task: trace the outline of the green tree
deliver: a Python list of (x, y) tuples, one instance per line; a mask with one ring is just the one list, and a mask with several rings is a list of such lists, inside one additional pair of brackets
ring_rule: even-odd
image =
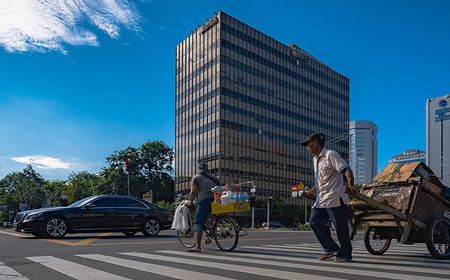
[(69, 176), (64, 193), (63, 193), (67, 198), (68, 203), (72, 203), (76, 201), (84, 198), (90, 196), (103, 193), (99, 193), (100, 187), (98, 186), (102, 185), (103, 179), (99, 176), (95, 174), (90, 173), (86, 171), (77, 173), (73, 173)]
[(162, 141), (153, 141), (142, 144), (139, 148), (129, 147), (123, 150), (116, 151), (110, 156), (106, 158), (108, 166), (102, 169), (101, 176), (105, 179), (103, 183), (102, 190), (117, 194), (128, 194), (127, 180), (127, 176), (123, 171), (123, 167), (125, 163), (125, 159), (128, 159), (131, 191), (131, 195), (139, 197), (148, 192), (153, 192), (155, 200), (173, 201), (174, 189), (173, 168), (174, 150)]
[(1, 180), (0, 188), (5, 192), (12, 196), (16, 202), (21, 203), (25, 203), (30, 209), (42, 207), (45, 202), (45, 197), (44, 186), (46, 182), (39, 173), (34, 170), (30, 164), (21, 172), (14, 172), (7, 175)]
[(44, 186), (44, 191), (45, 193), (48, 206), (63, 206), (67, 205), (67, 194), (66, 196), (67, 182), (65, 181), (58, 180), (54, 181), (48, 181)]

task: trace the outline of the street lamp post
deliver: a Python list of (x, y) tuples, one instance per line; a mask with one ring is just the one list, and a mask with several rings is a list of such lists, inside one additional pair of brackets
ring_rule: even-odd
[(270, 204), (272, 197), (273, 196), (270, 196), (267, 201), (267, 224), (266, 229), (269, 229), (270, 227)]

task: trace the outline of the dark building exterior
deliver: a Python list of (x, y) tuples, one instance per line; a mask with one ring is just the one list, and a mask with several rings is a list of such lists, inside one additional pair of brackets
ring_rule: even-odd
[[(335, 139), (349, 132), (349, 79), (333, 70), (295, 45), (288, 46), (220, 11), (176, 47), (176, 193), (185, 192), (190, 188), (189, 182), (199, 162), (206, 162), (223, 183), (253, 181), (257, 187), (257, 194), (290, 197), (292, 184), (302, 181), (308, 186), (312, 180), (312, 162), (307, 150), (299, 145), (299, 141), (314, 132), (323, 132), (328, 139)], [(329, 147), (336, 150), (348, 161), (348, 139), (344, 139)]]

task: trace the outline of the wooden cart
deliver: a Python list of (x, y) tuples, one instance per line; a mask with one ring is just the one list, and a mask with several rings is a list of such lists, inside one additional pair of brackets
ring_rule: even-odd
[[(350, 210), (351, 238), (356, 234), (356, 229), (361, 225), (365, 225), (366, 229), (364, 238), (365, 246), (369, 253), (376, 255), (381, 255), (387, 251), (393, 238), (404, 244), (425, 243), (432, 256), (439, 259), (450, 259), (450, 202), (441, 195), (435, 185), (430, 184), (429, 178), (419, 177), (410, 177), (405, 181), (400, 180), (392, 185), (392, 183), (371, 188), (372, 193), (359, 192), (353, 195), (353, 199), (348, 205)], [(391, 201), (379, 198), (392, 197)]]

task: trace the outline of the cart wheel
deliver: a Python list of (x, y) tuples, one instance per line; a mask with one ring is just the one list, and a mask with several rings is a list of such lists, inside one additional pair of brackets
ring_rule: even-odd
[(377, 234), (375, 228), (370, 226), (366, 228), (366, 229), (364, 237), (364, 243), (367, 250), (370, 254), (377, 255), (381, 255), (385, 253), (388, 249), (391, 243), (391, 239), (381, 239), (379, 234)]
[(450, 219), (443, 216), (437, 216), (430, 221), (427, 225), (426, 234), (426, 244), (429, 251), (431, 255), (438, 259), (450, 259)]

